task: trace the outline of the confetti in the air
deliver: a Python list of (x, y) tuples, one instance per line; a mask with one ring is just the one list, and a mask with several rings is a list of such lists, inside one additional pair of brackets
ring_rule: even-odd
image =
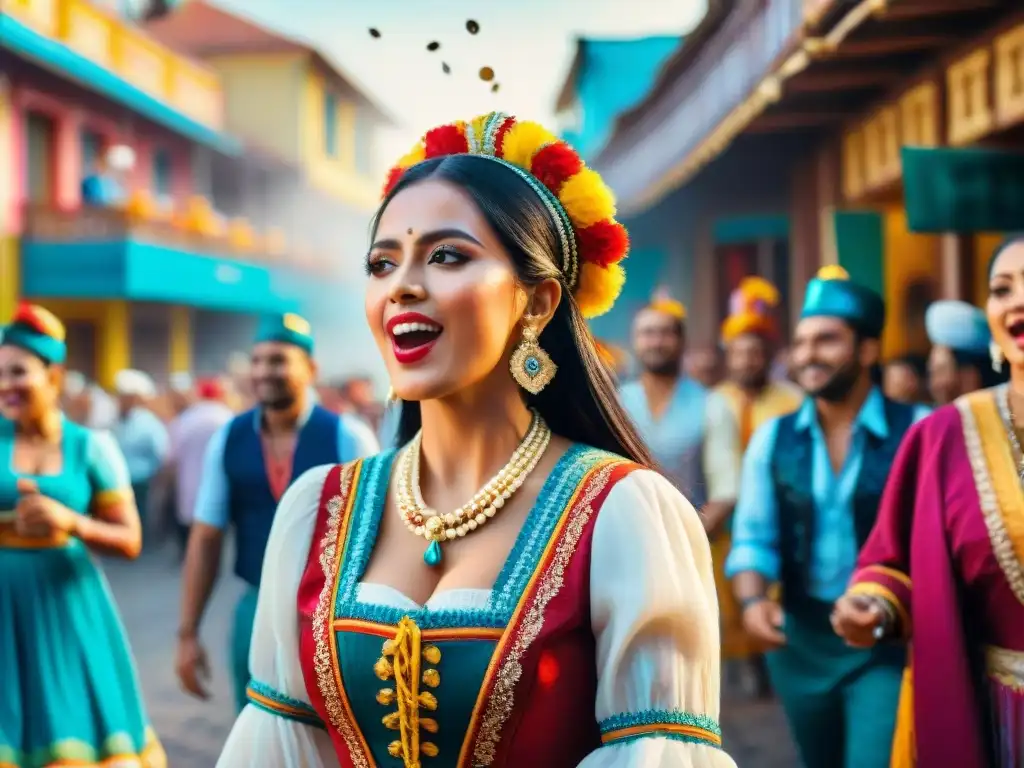
[(451, 70), (450, 66), (446, 63), (442, 61), (442, 71), (446, 74), (450, 74)]
[(370, 36), (374, 38), (380, 38), (381, 34), (379, 30), (375, 28), (370, 28), (369, 31)]
[(480, 79), (486, 82), (489, 82), (493, 80), (495, 75), (494, 70), (490, 67), (485, 66), (480, 69), (479, 74)]
[(494, 83), (491, 88), (491, 92), (493, 93), (497, 93), (498, 92), (500, 88), (500, 84), (498, 83)]
[(428, 51), (432, 52), (437, 51), (440, 47), (440, 43), (435, 41), (431, 41), (433, 42), (428, 43), (426, 47)]
[(480, 29), (480, 25), (474, 20), (468, 20), (466, 23), (466, 28), (469, 33), (474, 35), (478, 33)]

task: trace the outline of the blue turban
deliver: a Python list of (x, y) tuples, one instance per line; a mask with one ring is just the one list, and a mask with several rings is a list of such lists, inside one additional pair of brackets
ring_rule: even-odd
[(850, 281), (848, 274), (839, 266), (827, 266), (820, 269), (817, 277), (808, 282), (800, 318), (819, 317), (833, 317), (841, 319), (848, 323), (860, 333), (869, 338), (879, 338), (884, 327), (885, 317), (885, 307), (883, 299), (875, 291)]
[(987, 356), (992, 338), (985, 314), (978, 308), (965, 302), (952, 300), (942, 300), (931, 303), (926, 310), (925, 324), (928, 337), (932, 344), (947, 347), (953, 351), (979, 357)]
[(300, 348), (308, 354), (312, 355), (314, 346), (311, 327), (309, 322), (301, 316), (291, 313), (265, 317), (261, 322), (256, 336), (255, 343), (276, 342), (291, 344)]
[(33, 354), (49, 364), (63, 365), (66, 360), (65, 329), (62, 323), (51, 313), (45, 309), (36, 305), (23, 304), (17, 310), (10, 324), (0, 329), (0, 344), (16, 346)]

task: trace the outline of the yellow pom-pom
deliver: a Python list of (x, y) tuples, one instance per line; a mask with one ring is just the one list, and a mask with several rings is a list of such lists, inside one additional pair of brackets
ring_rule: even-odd
[(759, 301), (771, 306), (776, 306), (779, 301), (779, 293), (775, 286), (763, 278), (752, 276), (743, 279), (738, 288), (740, 293), (747, 302), (755, 302)]
[(574, 225), (579, 228), (586, 228), (598, 222), (615, 217), (616, 210), (615, 200), (611, 191), (604, 183), (599, 174), (587, 167), (565, 181), (559, 193), (559, 198)]
[(529, 121), (515, 123), (505, 134), (502, 145), (501, 157), (506, 161), (528, 170), (534, 155), (543, 147), (556, 141), (557, 137), (538, 124)]
[(408, 168), (421, 162), (425, 159), (425, 146), (421, 141), (415, 148), (398, 160), (397, 167), (403, 168)]
[(584, 262), (580, 268), (579, 283), (574, 293), (575, 298), (585, 318), (597, 317), (609, 311), (620, 293), (625, 282), (625, 271), (619, 263), (604, 267)]
[(816, 276), (818, 280), (828, 281), (833, 280), (839, 280), (841, 281), (850, 279), (849, 273), (842, 267), (838, 265), (826, 265), (819, 270)]

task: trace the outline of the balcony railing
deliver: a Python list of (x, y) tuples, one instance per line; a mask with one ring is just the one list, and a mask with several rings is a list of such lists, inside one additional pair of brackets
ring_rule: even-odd
[(220, 82), (214, 71), (177, 53), (156, 42), (130, 23), (114, 16), (84, 0), (0, 0), (0, 12), (7, 14), (41, 34), (67, 47), (116, 74), (120, 78), (209, 128), (220, 130), (223, 124), (223, 94)]
[(84, 206), (71, 210), (62, 210), (49, 205), (29, 204), (25, 210), (24, 240), (50, 244), (91, 242), (98, 243), (143, 242), (197, 254), (279, 266), (287, 266), (316, 271), (318, 265), (304, 253), (295, 253), (288, 247), (280, 233), (270, 232), (262, 237), (255, 234), (244, 220), (224, 221), (218, 217), (194, 212), (177, 216), (144, 218), (127, 209)]

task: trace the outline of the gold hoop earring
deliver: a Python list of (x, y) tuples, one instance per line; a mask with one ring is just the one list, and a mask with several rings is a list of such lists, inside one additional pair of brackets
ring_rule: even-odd
[(557, 366), (539, 344), (537, 332), (532, 328), (528, 326), (522, 330), (522, 339), (515, 349), (510, 361), (510, 368), (512, 376), (519, 386), (531, 394), (535, 395), (541, 392), (553, 379), (557, 371)]

